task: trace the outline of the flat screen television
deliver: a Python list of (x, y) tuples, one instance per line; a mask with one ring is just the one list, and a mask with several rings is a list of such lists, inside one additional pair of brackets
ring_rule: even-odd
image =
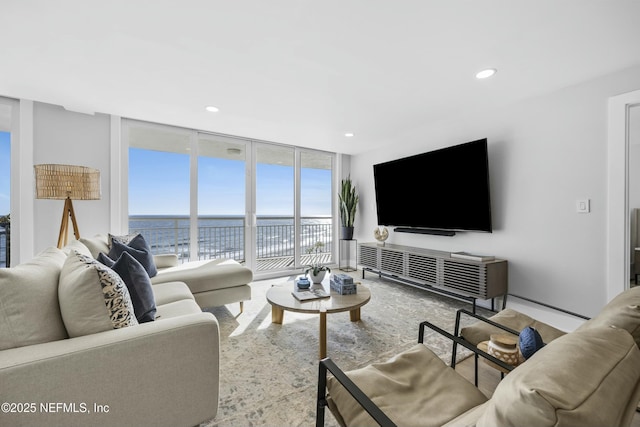
[(492, 232), (487, 142), (486, 138), (470, 142), (391, 161), (374, 165), (374, 175), (378, 225), (399, 227), (395, 231), (435, 234), (453, 235), (457, 231)]

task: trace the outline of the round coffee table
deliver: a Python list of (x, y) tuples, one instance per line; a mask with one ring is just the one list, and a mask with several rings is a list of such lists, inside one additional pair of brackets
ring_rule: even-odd
[(334, 313), (348, 311), (350, 312), (350, 320), (353, 322), (360, 320), (360, 308), (370, 301), (371, 295), (370, 290), (361, 284), (357, 284), (357, 293), (349, 295), (342, 295), (330, 290), (329, 285), (313, 285), (313, 287), (322, 286), (325, 291), (330, 294), (330, 298), (324, 298), (301, 302), (295, 298), (292, 294), (295, 285), (291, 283), (280, 285), (273, 285), (267, 292), (266, 296), (267, 300), (272, 306), (272, 323), (282, 324), (284, 317), (284, 311), (288, 311), (313, 314), (319, 314), (320, 321), (319, 328), (319, 358), (322, 359), (327, 356), (327, 340), (326, 317), (327, 313)]

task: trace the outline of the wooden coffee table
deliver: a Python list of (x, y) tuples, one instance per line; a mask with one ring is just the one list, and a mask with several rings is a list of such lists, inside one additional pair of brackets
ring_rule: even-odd
[(284, 315), (284, 311), (288, 311), (313, 314), (319, 314), (319, 358), (322, 359), (327, 356), (327, 339), (326, 316), (329, 313), (334, 313), (348, 311), (350, 312), (350, 320), (353, 322), (360, 320), (360, 308), (370, 301), (371, 295), (370, 290), (366, 287), (360, 284), (357, 285), (357, 293), (350, 295), (341, 295), (330, 290), (329, 285), (313, 285), (314, 287), (322, 286), (325, 291), (330, 293), (330, 298), (325, 298), (302, 302), (296, 299), (292, 294), (295, 285), (289, 281), (287, 284), (279, 285), (273, 285), (267, 292), (266, 296), (267, 300), (272, 306), (272, 323), (279, 324), (283, 323)]

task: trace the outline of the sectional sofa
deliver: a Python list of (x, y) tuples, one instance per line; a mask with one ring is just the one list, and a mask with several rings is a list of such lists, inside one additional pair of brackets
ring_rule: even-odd
[[(168, 270), (163, 280), (156, 279), (151, 287), (155, 304), (155, 320), (139, 323), (133, 310), (130, 298), (106, 267), (95, 261), (87, 245), (74, 241), (64, 250), (50, 247), (29, 261), (12, 268), (0, 270), (0, 426), (82, 426), (105, 425), (132, 426), (192, 426), (216, 417), (219, 394), (219, 324), (211, 313), (203, 312), (198, 300), (206, 306), (248, 299), (247, 287), (252, 273), (217, 262), (202, 270), (202, 263), (180, 268), (159, 266), (159, 270)], [(224, 270), (207, 290), (202, 272), (211, 272), (213, 265)], [(230, 276), (232, 280), (228, 292), (222, 283)], [(182, 281), (174, 281), (180, 277), (188, 279), (192, 289)]]
[[(186, 283), (199, 306), (203, 308), (223, 305), (238, 302), (242, 311), (242, 302), (251, 299), (251, 289), (249, 285), (253, 278), (252, 271), (231, 259), (217, 259), (194, 261), (187, 262), (180, 264), (175, 254), (163, 254), (154, 256), (158, 271), (157, 275), (151, 278), (152, 284), (180, 281)], [(109, 253), (108, 235), (102, 234), (89, 238), (81, 238), (80, 242), (89, 249), (93, 257), (97, 258), (100, 253)]]

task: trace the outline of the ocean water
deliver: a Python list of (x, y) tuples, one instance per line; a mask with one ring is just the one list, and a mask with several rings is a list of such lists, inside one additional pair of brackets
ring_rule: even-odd
[[(198, 254), (196, 259), (206, 259), (222, 257), (235, 259), (239, 261), (245, 261), (244, 244), (244, 216), (227, 216), (223, 217), (203, 217), (198, 220)], [(189, 219), (185, 216), (129, 216), (129, 232), (140, 232), (149, 243), (154, 253), (176, 253), (184, 260), (191, 259), (189, 251)], [(294, 256), (294, 220), (290, 217), (257, 217), (257, 258), (265, 258), (283, 256)], [(324, 248), (318, 253), (329, 253), (332, 245), (332, 219), (328, 217), (301, 218), (301, 237), (302, 254), (319, 241), (325, 244)], [(0, 227), (0, 267), (6, 267), (6, 236)]]
[[(208, 216), (198, 218), (198, 252), (197, 259), (205, 259), (223, 257), (244, 261), (245, 216)], [(189, 252), (189, 216), (129, 216), (129, 232), (140, 232), (150, 244), (154, 253), (176, 253), (182, 258), (191, 258)], [(292, 256), (294, 252), (294, 219), (290, 217), (265, 217), (257, 217), (257, 258), (265, 258), (283, 256)], [(301, 244), (303, 252), (319, 241), (325, 245), (321, 252), (330, 252), (332, 240), (332, 218), (328, 217), (301, 218)]]

